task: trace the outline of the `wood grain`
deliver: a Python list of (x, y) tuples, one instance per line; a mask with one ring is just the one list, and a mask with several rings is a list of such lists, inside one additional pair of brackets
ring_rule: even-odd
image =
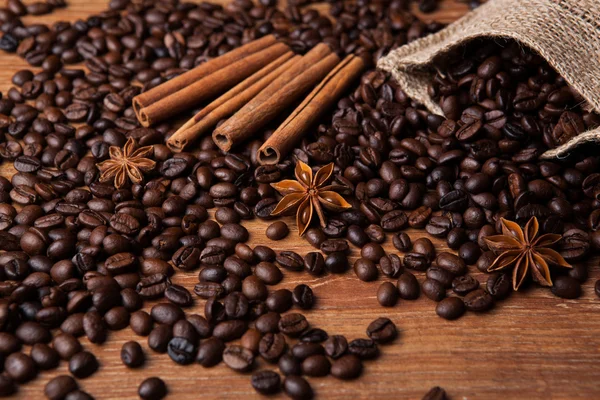
[[(300, 273), (287, 273), (280, 287), (291, 288), (303, 281), (312, 287), (318, 299), (317, 307), (307, 314), (311, 325), (325, 329), (331, 334), (343, 334), (350, 338), (364, 337), (367, 324), (378, 316), (389, 316), (401, 330), (399, 339), (382, 349), (382, 356), (376, 361), (367, 362), (363, 376), (355, 382), (339, 382), (333, 377), (309, 379), (319, 399), (349, 399), (366, 398), (389, 399), (418, 399), (431, 387), (437, 385), (444, 387), (453, 399), (576, 399), (600, 398), (600, 317), (600, 303), (593, 291), (593, 284), (599, 275), (598, 258), (591, 261), (591, 278), (584, 286), (584, 295), (578, 300), (565, 300), (554, 297), (547, 289), (535, 288), (514, 295), (484, 315), (469, 314), (455, 322), (444, 321), (435, 315), (433, 302), (423, 297), (414, 302), (402, 301), (393, 309), (384, 309), (378, 305), (375, 296), (379, 283), (362, 283), (350, 272), (340, 276), (311, 277)], [(249, 375), (237, 374), (222, 365), (209, 369), (196, 365), (185, 367), (177, 366), (167, 356), (153, 353), (147, 348), (145, 338), (138, 338), (128, 329), (110, 334), (108, 341), (100, 347), (83, 340), (84, 346), (98, 355), (101, 365), (100, 371), (90, 378), (79, 381), (80, 386), (98, 399), (136, 399), (138, 385), (144, 378), (155, 375), (162, 377), (169, 387), (170, 398), (189, 399), (260, 398), (249, 385)], [(26, 18), (28, 22), (73, 21), (105, 8), (106, 1), (68, 0), (69, 7), (46, 17)], [(271, 243), (264, 235), (266, 224), (259, 221), (251, 221), (245, 224), (251, 233), (250, 245), (267, 244), (278, 250), (289, 249), (302, 253), (312, 250), (307, 243), (297, 238), (297, 232), (293, 230), (287, 240)], [(142, 370), (127, 370), (119, 359), (121, 344), (136, 338), (144, 345), (148, 361)], [(68, 372), (67, 364), (62, 362), (57, 370), (42, 373), (38, 378), (20, 388), (16, 398), (29, 399), (43, 398), (43, 386), (51, 377)], [(0, 91), (8, 91), (13, 71), (28, 67), (19, 57), (3, 54), (0, 58)], [(438, 13), (423, 18), (449, 22), (463, 14), (467, 8), (462, 4), (444, 0)], [(178, 272), (173, 280), (191, 289), (197, 281), (197, 272)], [(9, 177), (15, 172), (9, 164), (0, 165), (0, 174)], [(187, 313), (202, 313), (204, 301), (197, 301)], [(445, 243), (434, 239), (439, 251), (445, 249)], [(419, 231), (410, 231), (412, 238), (427, 235)], [(486, 276), (474, 271), (474, 275), (484, 283)], [(395, 251), (388, 241), (385, 246), (388, 251)], [(293, 220), (286, 219), (290, 226), (294, 229)], [(353, 248), (353, 259), (358, 252)]]

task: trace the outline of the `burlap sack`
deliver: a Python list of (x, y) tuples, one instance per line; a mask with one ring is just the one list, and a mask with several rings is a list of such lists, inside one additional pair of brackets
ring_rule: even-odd
[[(428, 95), (427, 88), (435, 72), (430, 66), (435, 57), (475, 38), (490, 37), (510, 38), (527, 45), (535, 50), (565, 78), (567, 82), (581, 94), (597, 112), (600, 112), (600, 0), (491, 0), (439, 32), (425, 37), (391, 52), (378, 62), (378, 68), (390, 72), (409, 96), (423, 104), (432, 112), (442, 115), (441, 108)], [(543, 153), (542, 158), (551, 158), (564, 156), (578, 145), (585, 142), (600, 142), (600, 128), (580, 134), (563, 145)]]

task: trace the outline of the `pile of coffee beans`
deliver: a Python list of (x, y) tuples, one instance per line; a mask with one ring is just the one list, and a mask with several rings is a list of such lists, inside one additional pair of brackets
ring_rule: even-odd
[[(453, 320), (467, 311), (482, 312), (511, 293), (510, 274), (490, 274), (484, 286), (469, 272), (486, 271), (494, 257), (482, 239), (498, 232), (500, 216), (522, 222), (536, 215), (543, 231), (564, 234), (559, 251), (575, 268), (554, 278), (553, 294), (567, 298), (578, 297), (587, 274), (586, 258), (600, 247), (600, 161), (581, 153), (562, 161), (540, 161), (538, 155), (582, 130), (598, 125), (598, 116), (585, 111), (580, 98), (539, 57), (516, 45), (474, 44), (457, 63), (442, 63), (430, 90), (449, 117), (434, 116), (412, 101), (386, 74), (370, 69), (357, 86), (280, 165), (258, 167), (254, 154), (272, 129), (242, 148), (223, 155), (208, 136), (191, 152), (173, 154), (163, 142), (178, 127), (170, 122), (142, 129), (130, 105), (133, 96), (257, 37), (274, 33), (301, 54), (323, 41), (340, 54), (356, 53), (373, 62), (394, 48), (441, 29), (441, 24), (420, 22), (410, 11), (410, 1), (330, 1), (330, 18), (297, 1), (280, 10), (274, 0), (235, 0), (225, 8), (209, 3), (112, 0), (107, 11), (73, 23), (24, 25), (19, 16), (41, 12), (16, 0), (0, 11), (0, 49), (15, 52), (39, 71), (19, 70), (12, 78), (13, 87), (0, 98), (0, 158), (17, 170), (10, 180), (0, 177), (0, 357), (5, 367), (0, 377), (0, 395), (8, 395), (42, 371), (68, 361), (70, 374), (49, 381), (44, 392), (48, 398), (91, 399), (76, 383), (94, 374), (101, 362), (78, 341), (83, 336), (100, 345), (112, 332), (129, 326), (153, 352), (166, 353), (176, 364), (210, 367), (222, 362), (236, 372), (253, 371), (257, 356), (277, 365), (280, 373), (270, 370), (254, 371), (250, 383), (260, 393), (283, 391), (295, 400), (313, 397), (310, 385), (303, 377), (332, 375), (342, 381), (360, 376), (364, 361), (378, 357), (380, 344), (390, 343), (398, 332), (388, 318), (378, 318), (369, 325), (366, 338), (347, 339), (311, 326), (301, 311), (312, 308), (317, 299), (308, 285), (272, 291), (268, 287), (283, 281), (282, 269), (315, 275), (345, 273), (352, 267), (358, 278), (368, 282), (386, 276), (376, 295), (385, 308), (423, 295), (437, 302), (436, 313)], [(310, 227), (304, 238), (318, 250), (305, 255), (245, 244), (250, 236), (243, 222), (256, 217), (268, 221), (280, 197), (269, 184), (291, 176), (297, 159), (315, 168), (335, 162), (334, 180), (353, 208), (330, 216), (325, 227)], [(157, 169), (145, 175), (145, 182), (120, 189), (100, 181), (96, 164), (109, 158), (109, 146), (123, 146), (129, 137), (153, 148)], [(128, 368), (144, 365), (145, 351), (136, 341), (123, 344), (121, 359)], [(154, 377), (141, 382), (138, 393), (144, 399), (160, 399), (168, 392), (164, 381)], [(411, 227), (445, 239), (454, 252), (438, 252), (429, 238), (412, 239), (402, 230)], [(172, 284), (171, 277), (178, 271), (200, 271), (194, 289)], [(281, 240), (290, 233), (286, 223), (274, 221), (264, 232), (269, 240)], [(400, 255), (386, 252), (381, 244), (390, 238)], [(421, 11), (432, 11), (437, 2), (420, 0)], [(434, 387), (427, 398), (444, 398), (444, 391)], [(360, 248), (360, 259), (352, 260), (352, 245)], [(190, 312), (198, 302), (204, 315)]]

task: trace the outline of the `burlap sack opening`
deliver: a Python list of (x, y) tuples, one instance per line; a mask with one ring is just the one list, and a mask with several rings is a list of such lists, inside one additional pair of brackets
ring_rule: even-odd
[[(439, 32), (392, 51), (378, 62), (378, 68), (390, 72), (409, 96), (422, 104), (432, 112), (443, 115), (441, 108), (428, 95), (427, 88), (435, 73), (432, 67), (434, 59), (461, 45), (478, 38), (500, 38), (513, 39), (535, 50), (582, 95), (596, 112), (600, 112), (600, 0), (491, 0)], [(600, 142), (600, 127), (580, 134), (566, 143), (542, 154), (541, 158), (547, 159), (567, 156), (576, 146), (588, 142)]]

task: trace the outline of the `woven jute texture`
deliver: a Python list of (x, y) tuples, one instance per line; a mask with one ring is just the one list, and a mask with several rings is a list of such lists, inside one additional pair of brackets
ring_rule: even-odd
[[(492, 37), (513, 39), (534, 49), (565, 78), (567, 82), (583, 96), (596, 111), (600, 113), (600, 0), (492, 0), (437, 33), (418, 40), (391, 52), (378, 62), (378, 68), (390, 72), (408, 95), (428, 108), (431, 112), (443, 115), (441, 108), (428, 96), (427, 88), (433, 77), (435, 72), (431, 65), (434, 59), (456, 47), (478, 38)], [(577, 146), (585, 142), (600, 142), (600, 128), (580, 134), (563, 145), (544, 153), (541, 157), (546, 159), (565, 156)]]

